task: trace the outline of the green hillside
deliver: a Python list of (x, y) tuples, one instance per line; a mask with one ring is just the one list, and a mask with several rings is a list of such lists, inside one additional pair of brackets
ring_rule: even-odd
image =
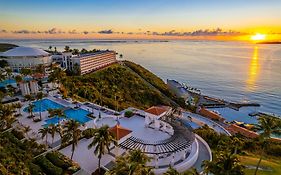
[(153, 105), (161, 105), (159, 104), (167, 105), (169, 104), (161, 94), (157, 91), (148, 86), (143, 80), (134, 74), (127, 68), (118, 64), (116, 64), (93, 73), (81, 76), (68, 76), (63, 84), (65, 89), (65, 95), (73, 97), (80, 100), (85, 100), (98, 103), (101, 103), (115, 110), (116, 105), (115, 98), (116, 98), (118, 102), (119, 110), (121, 110), (131, 106), (137, 108), (144, 109), (149, 107)]
[(15, 47), (19, 47), (17, 45), (5, 43), (0, 43), (0, 52), (4, 52)]

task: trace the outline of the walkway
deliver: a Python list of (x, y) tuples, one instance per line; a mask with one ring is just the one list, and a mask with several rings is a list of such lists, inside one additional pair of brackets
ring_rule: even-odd
[(189, 116), (198, 120), (205, 124), (206, 124), (211, 128), (215, 130), (216, 132), (224, 134), (231, 136), (231, 134), (221, 125), (209, 119), (197, 114), (189, 112), (185, 111), (187, 112), (183, 112), (183, 116), (186, 117), (188, 117)]
[(203, 143), (203, 142), (198, 139), (197, 139), (199, 146), (199, 154), (196, 162), (192, 167), (197, 169), (198, 172), (202, 172), (203, 170), (203, 168), (201, 167), (204, 160), (209, 160), (212, 158), (209, 156), (209, 152), (207, 148)]

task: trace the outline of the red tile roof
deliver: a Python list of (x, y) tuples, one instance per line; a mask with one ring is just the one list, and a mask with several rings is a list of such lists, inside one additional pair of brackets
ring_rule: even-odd
[(123, 127), (119, 125), (115, 125), (115, 126), (110, 128), (109, 131), (113, 133), (113, 135), (117, 138), (115, 139), (119, 140), (132, 132), (131, 130), (124, 128)]
[(165, 112), (167, 112), (169, 110), (167, 106), (153, 106), (145, 110), (145, 112), (158, 116), (164, 113)]

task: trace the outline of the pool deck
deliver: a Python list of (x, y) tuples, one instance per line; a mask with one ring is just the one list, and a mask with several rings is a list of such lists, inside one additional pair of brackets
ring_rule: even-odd
[[(73, 108), (77, 106), (81, 109), (85, 110), (89, 112), (93, 112), (94, 116), (98, 117), (100, 112), (101, 118), (98, 120), (92, 119), (79, 128), (83, 130), (88, 128), (99, 127), (106, 124), (111, 127), (117, 124), (117, 116), (113, 115), (115, 111), (110, 109), (100, 110), (101, 107), (95, 104), (90, 103), (86, 105), (82, 104), (83, 103), (74, 104), (70, 101), (59, 98), (48, 96), (47, 98), (55, 102), (61, 104), (65, 108)], [(125, 115), (121, 112), (118, 118), (119, 122), (122, 127), (127, 128), (132, 131), (132, 136), (148, 142), (152, 142), (165, 140), (171, 137), (170, 135), (164, 132), (154, 129), (145, 127), (145, 118), (137, 115), (129, 118), (123, 117), (121, 116)], [(93, 148), (88, 151), (88, 146), (93, 139), (83, 139), (80, 140), (76, 149), (73, 157), (74, 161), (78, 162), (83, 170), (83, 172), (91, 174), (98, 166), (98, 158), (94, 154)], [(45, 123), (45, 120), (48, 119), (48, 112), (46, 111), (42, 112), (42, 121), (38, 122), (33, 122), (32, 119), (26, 117), (30, 114), (22, 110), (28, 106), (29, 102), (24, 102), (20, 112), (24, 115), (18, 118), (18, 123), (14, 124), (19, 126), (22, 125), (31, 127), (31, 130), (28, 134), (30, 138), (35, 138), (38, 143), (45, 144), (45, 137), (43, 141), (38, 133), (38, 132), (42, 127)], [(49, 133), (47, 143), (52, 148), (58, 147), (60, 144), (60, 137), (58, 133), (56, 133), (53, 141)], [(204, 148), (198, 140), (199, 148), (193, 147), (193, 149), (199, 149), (199, 153), (198, 158), (203, 160), (208, 159), (207, 153)], [(114, 155), (110, 154), (107, 154), (103, 156), (101, 163), (104, 166), (115, 159)], [(167, 167), (171, 162), (171, 154), (167, 158), (162, 159), (157, 162), (158, 166)], [(70, 157), (71, 153), (71, 146), (68, 146), (59, 151), (63, 154)], [(182, 152), (178, 152), (174, 154), (174, 158), (179, 159), (183, 154)], [(154, 158), (149, 164), (153, 166), (156, 164)], [(39, 112), (34, 112), (35, 117), (39, 117)], [(182, 161), (183, 163), (179, 162), (178, 166), (182, 166), (182, 164), (189, 161)], [(126, 151), (120, 148), (121, 154)], [(144, 111), (138, 110), (139, 113), (144, 114)], [(195, 167), (199, 166), (200, 162), (195, 164)], [(116, 152), (115, 147), (111, 152)]]

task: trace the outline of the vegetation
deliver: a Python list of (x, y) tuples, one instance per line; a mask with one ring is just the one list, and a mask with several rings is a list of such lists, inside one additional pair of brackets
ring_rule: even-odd
[(117, 145), (117, 141), (115, 139), (113, 135), (109, 130), (109, 126), (105, 125), (94, 131), (93, 136), (94, 136), (92, 142), (88, 145), (88, 149), (90, 149), (93, 147), (95, 147), (94, 153), (98, 158), (99, 159), (98, 164), (98, 170), (99, 174), (101, 174), (101, 170), (100, 166), (102, 156), (108, 152), (110, 152), (110, 150), (109, 146), (112, 144)]
[(128, 154), (116, 158), (116, 163), (112, 170), (105, 174), (112, 175), (121, 175), (125, 174), (134, 175), (141, 175), (143, 174), (148, 175), (152, 175), (154, 174), (151, 167), (147, 167), (146, 164), (147, 163), (151, 160), (150, 159), (147, 155), (143, 154), (140, 150), (132, 150), (134, 151), (130, 151)]
[(257, 127), (261, 132), (259, 135), (260, 139), (262, 143), (261, 150), (260, 158), (257, 165), (255, 172), (255, 175), (256, 175), (260, 164), (261, 163), (264, 151), (268, 143), (268, 141), (271, 137), (272, 134), (279, 135), (281, 135), (281, 123), (280, 119), (274, 118), (276, 117), (261, 116), (258, 118), (258, 122)]
[[(258, 160), (254, 155), (262, 155), (263, 158), (269, 159), (280, 160), (281, 155), (280, 152), (281, 148), (281, 144), (267, 139), (265, 145), (263, 139), (252, 139), (246, 138), (240, 135), (232, 136), (230, 137), (222, 134), (218, 134), (207, 126), (204, 126), (195, 130), (195, 132), (207, 141), (212, 150), (214, 159), (213, 162), (205, 162), (204, 168), (206, 172), (210, 172), (214, 174), (218, 174), (218, 172), (224, 172), (224, 174), (230, 173), (228, 174), (234, 173), (238, 174), (242, 173), (254, 172), (253, 168), (258, 164)], [(273, 123), (269, 122), (270, 119), (259, 119), (264, 123), (270, 123), (271, 132), (269, 132), (263, 129), (263, 132), (270, 133), (273, 133), (273, 128), (277, 129), (277, 123), (279, 122)], [(252, 161), (244, 161), (240, 162), (241, 157), (247, 157)], [(245, 169), (246, 165), (251, 165), (251, 170)], [(275, 168), (277, 167), (272, 165), (271, 167)], [(274, 169), (273, 171), (279, 171)], [(228, 166), (231, 164), (233, 166)], [(264, 122), (265, 120), (268, 122)], [(224, 169), (220, 168), (224, 167)], [(255, 166), (252, 165), (255, 164)]]
[(133, 116), (135, 114), (133, 112), (128, 110), (128, 112), (127, 110), (124, 114), (125, 117), (129, 118)]
[(5, 132), (5, 133), (0, 134), (0, 144), (1, 142), (0, 151), (0, 161), (1, 163), (0, 174), (29, 174), (30, 170), (29, 168), (32, 161), (33, 157), (39, 154), (44, 151), (44, 147), (40, 145), (39, 145), (33, 140), (25, 140), (22, 142), (16, 138), (13, 134), (9, 132)]
[(126, 68), (120, 65), (116, 64), (106, 68), (93, 73), (81, 76), (70, 76), (66, 77), (61, 81), (64, 86), (60, 88), (64, 94), (80, 100), (85, 100), (98, 103), (102, 105), (105, 105), (112, 109), (116, 108), (116, 101), (118, 104), (118, 108), (122, 110), (127, 108), (131, 106), (138, 108), (143, 109), (147, 108), (153, 105), (169, 105), (169, 104), (160, 93), (151, 88), (141, 79), (137, 76), (132, 73)]
[(186, 106), (184, 100), (181, 98), (177, 98), (176, 95), (169, 90), (167, 84), (161, 79), (154, 74), (143, 67), (139, 65), (129, 61), (124, 61), (125, 65), (132, 69), (134, 71), (144, 79), (155, 87), (168, 97), (173, 100), (180, 105), (180, 106), (185, 108)]
[(70, 143), (72, 147), (72, 149), (71, 160), (72, 160), (74, 153), (76, 147), (78, 143), (81, 136), (82, 131), (79, 129), (80, 125), (80, 123), (74, 120), (68, 120), (66, 124), (62, 127), (64, 127), (62, 141), (63, 144)]
[(17, 45), (5, 43), (0, 43), (0, 52), (4, 52), (15, 47), (19, 47)]

